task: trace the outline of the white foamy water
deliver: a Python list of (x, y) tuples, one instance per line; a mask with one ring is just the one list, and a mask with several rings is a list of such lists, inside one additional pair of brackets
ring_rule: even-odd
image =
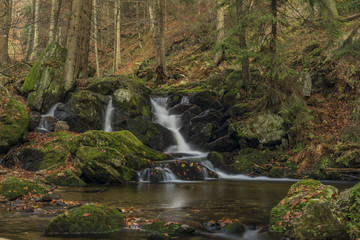
[(113, 112), (115, 108), (114, 109), (113, 103), (112, 96), (109, 96), (110, 99), (108, 104), (106, 108), (104, 121), (103, 126), (103, 130), (106, 132), (113, 132), (112, 124), (112, 120)]

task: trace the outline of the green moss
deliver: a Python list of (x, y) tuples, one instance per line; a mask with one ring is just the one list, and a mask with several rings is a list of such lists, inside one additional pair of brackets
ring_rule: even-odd
[(35, 62), (24, 82), (24, 83), (21, 88), (22, 93), (23, 92), (26, 92), (33, 91), (35, 87), (36, 80), (40, 78), (39, 66), (40, 64), (39, 62)]
[(0, 117), (0, 152), (5, 151), (9, 149), (19, 141), (23, 137), (24, 132), (27, 128), (29, 121), (29, 117), (26, 108), (26, 106), (22, 104), (18, 101), (13, 98), (9, 95), (7, 97), (11, 98), (7, 105), (4, 113)]
[(224, 157), (221, 153), (215, 151), (211, 151), (213, 152), (210, 152), (208, 158), (212, 163), (215, 167), (221, 167), (225, 166), (225, 162)]
[(11, 200), (13, 200), (23, 195), (27, 195), (29, 193), (35, 194), (40, 193), (44, 193), (46, 192), (44, 188), (36, 183), (31, 181), (21, 179), (14, 177), (6, 177), (1, 184), (0, 190), (0, 194)]
[(265, 150), (261, 152), (256, 150), (257, 149), (246, 148), (248, 149), (242, 149), (239, 153), (239, 155), (235, 157), (233, 166), (236, 171), (240, 173), (245, 173), (251, 171), (252, 167), (257, 165), (261, 165), (268, 164), (271, 159), (270, 151), (266, 150)]
[(288, 233), (289, 229), (291, 229), (292, 220), (300, 216), (302, 213), (305, 207), (311, 199), (320, 201), (325, 200), (333, 200), (337, 195), (338, 191), (335, 187), (328, 185), (322, 185), (320, 181), (310, 180), (302, 180), (293, 185), (292, 185), (285, 198), (276, 206), (271, 210), (270, 219), (270, 226), (269, 230), (272, 232)]
[(315, 165), (312, 170), (311, 177), (317, 179), (339, 179), (340, 175), (338, 173), (330, 172), (326, 171), (326, 168), (332, 168), (336, 167), (336, 163), (335, 162), (332, 158), (330, 154), (325, 154), (319, 159), (321, 160), (317, 163)]
[(149, 120), (142, 117), (136, 117), (138, 118), (129, 119), (127, 122), (127, 129), (135, 135), (142, 143), (147, 144), (150, 142), (151, 138), (152, 138), (160, 134), (160, 133), (153, 123)]
[(158, 233), (166, 233), (172, 235), (190, 234), (194, 234), (195, 230), (195, 229), (189, 226), (177, 223), (157, 222), (152, 222), (151, 224), (147, 224), (143, 225), (142, 229), (148, 231)]
[(359, 183), (350, 189), (350, 198), (348, 202), (346, 202), (350, 205), (346, 216), (348, 221), (346, 225), (347, 232), (349, 235), (351, 239), (357, 239), (360, 235), (360, 183)]
[(235, 222), (231, 223), (227, 223), (224, 227), (223, 230), (227, 233), (241, 233), (245, 231), (245, 229), (241, 223), (239, 222)]
[(86, 183), (77, 176), (73, 171), (69, 170), (66, 170), (60, 173), (56, 173), (49, 175), (46, 179), (49, 183), (60, 186), (67, 186), (74, 187), (78, 187), (86, 185)]
[(142, 115), (148, 117), (150, 114), (149, 103), (149, 99), (138, 93), (128, 89), (125, 89), (121, 88), (121, 89), (116, 90), (113, 95), (113, 100), (114, 106), (118, 107), (120, 109), (125, 112), (137, 115)]
[(77, 207), (70, 209), (65, 213), (59, 215), (50, 221), (45, 230), (45, 235), (53, 235), (76, 234), (93, 234), (106, 233), (118, 231), (123, 228), (123, 215), (115, 208), (104, 205), (98, 205), (90, 204)]
[(359, 162), (360, 152), (360, 145), (358, 144), (340, 144), (336, 146), (336, 150), (334, 155), (336, 156), (336, 163), (340, 164), (346, 167), (355, 168), (359, 166), (360, 160)]

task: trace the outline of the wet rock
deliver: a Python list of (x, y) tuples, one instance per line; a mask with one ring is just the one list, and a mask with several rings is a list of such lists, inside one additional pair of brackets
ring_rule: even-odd
[(224, 107), (228, 108), (234, 105), (241, 99), (241, 95), (239, 90), (235, 88), (236, 89), (232, 89), (226, 93), (223, 97), (223, 103)]
[(223, 168), (225, 166), (225, 162), (224, 157), (221, 153), (214, 151), (212, 151), (208, 154), (207, 159), (215, 166), (213, 167), (219, 168)]
[(69, 125), (64, 121), (57, 121), (55, 125), (54, 131), (57, 132), (64, 131), (68, 131), (69, 129)]
[(253, 107), (248, 103), (237, 103), (237, 104), (232, 106), (226, 110), (225, 115), (225, 117), (232, 117), (234, 118), (243, 116), (246, 113), (252, 111)]
[(68, 113), (66, 111), (66, 104), (60, 103), (57, 106), (57, 107), (54, 112), (54, 117), (59, 120), (63, 121), (64, 120), (68, 117)]
[(191, 123), (193, 124), (203, 122), (207, 123), (214, 122), (221, 122), (222, 120), (222, 114), (216, 110), (210, 109), (203, 112), (191, 119)]
[(54, 131), (55, 129), (55, 127), (58, 121), (56, 118), (50, 116), (46, 116), (41, 119), (39, 127), (42, 129), (37, 129), (36, 130), (36, 131), (40, 130), (45, 129), (48, 131)]
[(224, 219), (226, 220), (211, 221), (203, 224), (208, 231), (213, 232), (233, 233), (241, 233), (245, 232), (245, 228), (244, 227), (238, 219)]
[(123, 215), (115, 208), (104, 205), (100, 205), (90, 204), (77, 207), (70, 209), (65, 213), (59, 215), (50, 221), (50, 223), (46, 226), (45, 231), (45, 235), (56, 235), (79, 234), (95, 234), (112, 232), (121, 230), (124, 226), (123, 219)]
[(171, 131), (164, 127), (158, 124), (154, 124), (154, 125), (158, 131), (159, 132), (150, 137), (148, 144), (151, 148), (162, 151), (166, 150), (168, 147), (174, 145), (175, 143), (174, 139), (173, 134)]
[(216, 109), (220, 109), (222, 106), (218, 100), (217, 101), (215, 93), (208, 91), (203, 91), (193, 95), (190, 99), (190, 103), (197, 105), (203, 110), (205, 110), (211, 108)]
[(116, 90), (113, 94), (113, 102), (114, 106), (120, 109), (120, 110), (129, 114), (132, 116), (139, 116), (150, 117), (150, 111), (149, 104), (150, 106), (149, 98), (148, 96), (139, 94), (138, 92), (135, 92), (129, 89), (125, 89), (121, 88)]
[(179, 223), (167, 222), (155, 221), (157, 222), (153, 222), (150, 224), (144, 224), (142, 228), (142, 229), (150, 232), (154, 232), (163, 234), (165, 233), (171, 235), (179, 235), (190, 234), (194, 234), (196, 230), (188, 225)]
[(209, 178), (216, 178), (218, 177), (216, 173), (208, 169), (203, 169), (203, 168), (199, 163), (188, 161), (177, 161), (173, 162), (167, 163), (167, 167), (179, 178), (183, 180), (202, 180), (206, 177), (204, 171), (206, 170)]
[(53, 200), (60, 199), (61, 199), (61, 195), (57, 193), (48, 193), (44, 195), (43, 195), (41, 199), (44, 202), (49, 202)]
[(176, 105), (169, 110), (169, 114), (172, 115), (180, 115), (184, 113), (185, 111), (189, 111), (192, 114), (198, 115), (199, 114), (202, 112), (200, 107), (196, 105), (188, 103), (181, 103)]
[(212, 138), (214, 131), (214, 129), (216, 125), (213, 123), (207, 123), (209, 124), (202, 123), (198, 123), (191, 126), (189, 134), (189, 142), (194, 144), (199, 147), (201, 147), (207, 149), (209, 148), (209, 142)]
[(214, 141), (210, 143), (210, 151), (226, 152), (230, 152), (239, 148), (240, 147), (238, 142), (233, 139), (229, 136), (223, 136)]
[(49, 183), (59, 186), (63, 186), (78, 187), (86, 185), (86, 183), (77, 176), (73, 171), (69, 170), (65, 170), (65, 171), (59, 173), (55, 173), (48, 176), (46, 179)]
[(242, 149), (234, 159), (234, 161), (233, 166), (236, 172), (241, 173), (251, 173), (264, 174), (265, 170), (268, 170), (266, 169), (262, 169), (258, 167), (260, 166), (264, 166), (272, 162), (269, 161), (273, 158), (268, 150), (263, 151), (259, 151), (255, 149), (249, 148), (245, 148), (247, 149)]
[(29, 113), (29, 123), (28, 128), (30, 131), (34, 131), (38, 126), (40, 121), (42, 117), (40, 113), (35, 111), (33, 111)]
[(27, 100), (27, 105), (34, 110), (41, 112), (46, 112), (56, 103), (61, 101), (66, 94), (64, 82), (64, 67), (66, 55), (66, 50), (56, 43), (52, 43), (46, 48), (31, 69), (21, 89), (22, 92), (29, 93)]

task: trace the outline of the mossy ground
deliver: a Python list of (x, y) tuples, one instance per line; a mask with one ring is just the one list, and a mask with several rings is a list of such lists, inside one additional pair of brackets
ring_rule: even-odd
[(100, 205), (90, 204), (77, 207), (73, 208), (59, 215), (50, 221), (45, 230), (45, 235), (53, 235), (76, 234), (93, 234), (106, 233), (118, 231), (122, 229), (124, 224), (123, 221), (123, 216), (120, 211), (114, 208), (104, 205)]
[(39, 184), (31, 181), (21, 179), (14, 177), (10, 176), (12, 177), (7, 177), (1, 184), (0, 190), (0, 194), (11, 200), (13, 200), (23, 195), (28, 195), (29, 193), (36, 194), (40, 193), (44, 193), (46, 192), (44, 188)]

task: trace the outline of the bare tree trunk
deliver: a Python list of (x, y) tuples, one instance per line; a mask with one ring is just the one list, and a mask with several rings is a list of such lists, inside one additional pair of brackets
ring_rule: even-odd
[(100, 78), (99, 60), (98, 53), (98, 48), (97, 44), (98, 40), (98, 36), (97, 31), (98, 31), (97, 16), (97, 4), (96, 0), (93, 0), (93, 9), (94, 27), (94, 45), (95, 51), (96, 69), (96, 73), (98, 78)]
[(157, 63), (155, 71), (156, 75), (156, 83), (159, 84), (163, 84), (168, 77), (166, 62), (165, 38), (165, 0), (154, 0), (155, 2), (156, 17), (154, 33), (153, 36), (154, 36), (155, 54)]
[(8, 64), (10, 60), (8, 52), (8, 40), (9, 32), (11, 24), (11, 12), (12, 4), (11, 0), (4, 0), (0, 1), (0, 69)]
[(27, 44), (25, 54), (25, 60), (28, 60), (30, 56), (33, 49), (33, 43), (34, 25), (34, 20), (35, 4), (35, 0), (32, 0), (31, 9), (31, 15), (30, 19), (32, 19), (28, 22), (30, 22), (28, 34)]
[(121, 61), (121, 4), (120, 0), (115, 0), (114, 17), (115, 34), (114, 41), (114, 51), (113, 66), (113, 70), (114, 74), (120, 67)]
[(240, 49), (242, 49), (244, 53), (243, 54), (241, 61), (242, 68), (242, 72), (244, 83), (244, 87), (247, 93), (251, 88), (252, 82), (251, 83), (250, 66), (249, 59), (247, 51), (246, 34), (246, 23), (244, 18), (246, 13), (245, 14), (244, 0), (237, 0), (237, 4), (236, 9), (237, 7), (237, 12), (239, 28), (239, 43)]
[(51, 9), (50, 25), (49, 36), (48, 44), (49, 44), (54, 41), (55, 22), (56, 6), (56, 0), (52, 0)]
[(30, 60), (33, 60), (37, 58), (38, 57), (39, 47), (39, 23), (40, 17), (39, 19), (40, 9), (40, 0), (35, 0), (34, 13), (34, 33), (33, 44), (33, 48), (32, 52), (30, 56)]
[(139, 47), (142, 48), (141, 32), (140, 31), (140, 5), (138, 0), (134, 0), (136, 1), (136, 30), (138, 35), (139, 43)]
[(336, 20), (340, 19), (339, 18), (339, 14), (338, 11), (336, 7), (336, 1), (334, 0), (326, 0), (328, 1), (323, 1), (324, 3), (327, 7), (331, 16), (332, 17)]
[[(219, 43), (223, 41), (225, 36), (224, 27), (224, 15), (226, 7), (224, 6), (222, 6), (217, 9), (217, 31), (218, 33), (217, 38), (217, 42)], [(215, 57), (215, 61), (214, 59), (215, 66), (219, 65), (223, 58), (223, 51), (222, 47), (216, 52)], [(223, 4), (221, 0), (217, 2), (220, 4)]]
[(68, 36), (69, 40), (68, 49), (66, 58), (65, 63), (65, 74), (64, 78), (65, 82), (65, 90), (68, 91), (72, 89), (74, 85), (76, 79), (80, 74), (86, 78), (88, 69), (87, 70), (89, 47), (90, 32), (91, 20), (91, 5), (92, 5), (90, 0), (73, 0), (71, 6), (71, 13)]
[(154, 31), (155, 20), (154, 16), (153, 3), (152, 1), (151, 1), (148, 6), (149, 11), (150, 25), (150, 30), (153, 31)]
[(58, 35), (59, 35), (58, 32), (59, 32), (58, 29), (58, 25), (60, 13), (61, 10), (62, 0), (58, 0), (58, 4), (57, 4), (55, 13), (54, 14), (53, 31), (52, 40), (49, 36), (49, 43), (53, 41), (57, 41), (57, 43), (59, 38)]

